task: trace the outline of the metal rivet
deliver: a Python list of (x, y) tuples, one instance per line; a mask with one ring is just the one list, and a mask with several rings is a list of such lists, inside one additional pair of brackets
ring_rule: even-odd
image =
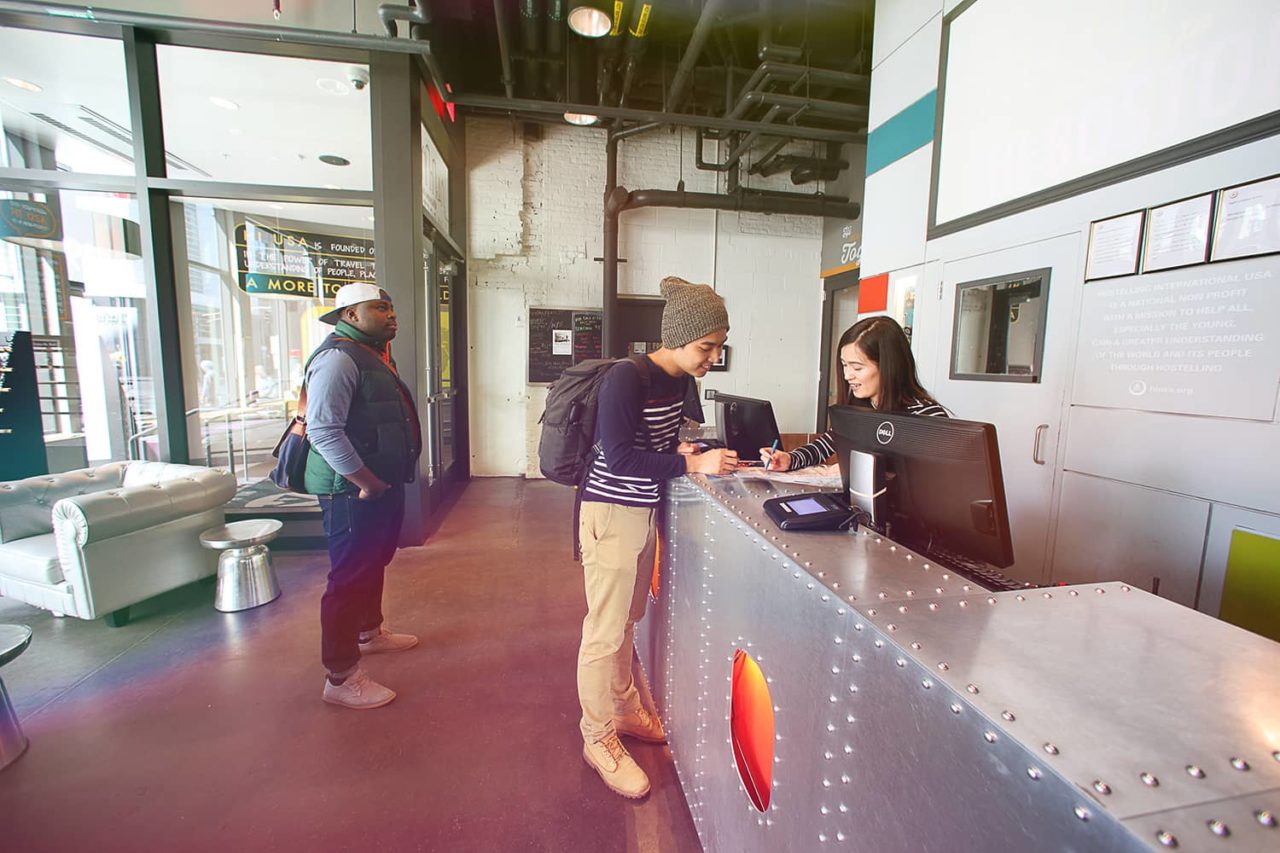
[(907, 607), (904, 605), (902, 605), (898, 607), (898, 612), (901, 614), (906, 614), (907, 612)]
[(929, 689), (933, 686), (931, 681), (927, 679), (921, 681), (923, 689)]
[(1044, 592), (1046, 593), (1042, 593), (1042, 597), (1046, 599), (1052, 599), (1052, 594), (1048, 592)]
[(948, 671), (950, 668), (948, 663), (944, 662), (939, 662), (936, 667), (941, 671)]
[[(1105, 590), (1102, 588), (1095, 588), (1095, 592), (1100, 595), (1105, 594)], [(1176, 840), (1175, 843), (1176, 845)]]
[(897, 666), (901, 668), (905, 667), (906, 663), (904, 659), (898, 658), (896, 661)]
[(1077, 590), (1070, 590), (1069, 592), (1069, 596), (1072, 597), (1078, 597), (1079, 593)]
[(1150, 787), (1159, 787), (1159, 779), (1149, 772), (1144, 772), (1140, 774), (1141, 781), (1146, 785)]
[(1131, 587), (1127, 585), (1123, 585), (1121, 586), (1121, 590), (1126, 592), (1131, 591)]
[(955, 714), (961, 714), (962, 708), (959, 704), (953, 703), (950, 706), (951, 711)]
[(979, 689), (976, 685), (972, 684), (968, 684), (966, 687), (967, 692), (975, 695), (979, 693)]
[(1237, 757), (1233, 757), (1230, 762), (1234, 769), (1241, 771), (1247, 771), (1251, 768), (1249, 764), (1246, 760)]
[(1214, 819), (1207, 822), (1207, 826), (1214, 835), (1221, 837), (1226, 837), (1231, 834), (1228, 826), (1222, 820)]
[(928, 607), (930, 611), (936, 611), (940, 608), (939, 607), (936, 603), (932, 603), (928, 605)]
[(1108, 784), (1100, 780), (1095, 780), (1092, 785), (1093, 789), (1100, 794), (1107, 795), (1111, 794), (1111, 789)]
[(1280, 762), (1280, 750), (1272, 751), (1272, 756), (1274, 760)]
[(1169, 848), (1175, 848), (1179, 846), (1179, 843), (1176, 837), (1167, 831), (1161, 830), (1156, 833), (1156, 837), (1160, 844)]
[(1082, 806), (1077, 806), (1072, 810), (1077, 818), (1082, 821), (1088, 821), (1091, 815), (1088, 809)]
[(968, 605), (968, 601), (966, 600), (960, 600), (959, 602), (959, 606), (965, 609)]
[(1274, 814), (1268, 810), (1259, 810), (1254, 812), (1257, 822), (1265, 827), (1274, 828), (1277, 826), (1277, 820)]
[(891, 623), (887, 625), (888, 630), (892, 632), (896, 632), (897, 628), (896, 624)]
[(1027, 770), (1027, 774), (1033, 781), (1037, 781), (1041, 778), (1042, 772), (1038, 768), (1034, 767), (1029, 767)]
[(875, 609), (869, 609), (868, 611), (868, 615), (873, 616), (877, 615), (877, 610)]
[(860, 655), (855, 653), (852, 657), (852, 661), (856, 663), (860, 663), (862, 659)]
[(1043, 746), (1044, 751), (1049, 754), (1055, 756), (1059, 754), (1059, 748), (1055, 745), (1051, 743), (1045, 743)]
[(922, 645), (918, 642), (912, 642), (910, 645), (913, 650), (922, 650)]
[(1199, 767), (1195, 765), (1187, 765), (1185, 769), (1188, 774), (1194, 778), (1201, 779), (1205, 778), (1205, 772)]
[(874, 641), (874, 646), (877, 648), (882, 648), (883, 646), (883, 641), (882, 641), (878, 639)]
[(1015, 721), (1016, 717), (1011, 711), (1004, 710), (1001, 715), (1003, 719), (1009, 722)]
[(1020, 602), (1025, 602), (1026, 600), (1025, 596), (1020, 594), (1016, 596), (1016, 600)]
[(993, 606), (997, 604), (997, 600), (993, 597), (988, 597), (987, 600), (988, 604)]
[(983, 736), (985, 740), (989, 743), (996, 743), (997, 737), (995, 733), (991, 731), (986, 731)]

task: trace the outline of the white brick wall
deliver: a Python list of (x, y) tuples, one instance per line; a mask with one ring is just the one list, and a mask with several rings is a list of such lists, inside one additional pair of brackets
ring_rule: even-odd
[[(602, 196), (605, 180), (605, 133), (601, 130), (542, 125), (527, 137), (521, 123), (503, 119), (469, 118), (467, 124), (469, 247), (472, 472), (478, 476), (537, 476), (538, 420), (545, 401), (545, 387), (525, 384), (528, 306), (601, 307), (602, 237)], [(809, 431), (815, 415), (822, 289), (820, 277), (821, 223), (818, 218), (652, 208), (623, 212), (620, 225), (619, 293), (656, 295), (659, 279), (670, 274), (714, 285), (726, 298), (732, 321), (730, 371), (708, 374), (704, 387), (772, 399), (782, 431)], [(716, 192), (724, 176), (695, 168), (695, 134), (661, 129), (622, 141), (619, 147), (619, 183), (629, 189), (674, 189), (682, 174), (689, 192)], [(767, 180), (756, 176), (746, 182), (751, 187), (796, 191), (784, 174)], [(715, 145), (707, 145), (707, 157), (715, 156)]]

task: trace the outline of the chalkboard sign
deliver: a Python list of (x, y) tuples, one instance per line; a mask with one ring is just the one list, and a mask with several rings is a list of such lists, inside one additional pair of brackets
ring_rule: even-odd
[(533, 307), (529, 308), (528, 383), (548, 383), (557, 379), (563, 370), (583, 360), (602, 357), (602, 312), (596, 310), (557, 309)]
[(30, 333), (22, 331), (0, 333), (0, 480), (15, 480), (48, 473), (38, 392), (32, 340)]

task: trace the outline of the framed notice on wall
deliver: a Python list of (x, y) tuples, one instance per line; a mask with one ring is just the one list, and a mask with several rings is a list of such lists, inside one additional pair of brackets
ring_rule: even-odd
[(1137, 274), (1138, 269), (1145, 211), (1140, 210), (1091, 223), (1090, 237), (1085, 276), (1086, 281)]
[(1211, 261), (1217, 261), (1280, 253), (1280, 175), (1259, 181), (1227, 188), (1218, 192)]
[(1146, 220), (1145, 249), (1143, 253), (1143, 271), (1148, 272), (1206, 263), (1208, 256), (1210, 221), (1212, 211), (1213, 193), (1206, 194), (1150, 208)]
[(552, 383), (567, 368), (582, 361), (602, 357), (603, 314), (600, 310), (584, 309), (562, 309), (531, 307), (529, 311), (528, 368), (528, 384)]

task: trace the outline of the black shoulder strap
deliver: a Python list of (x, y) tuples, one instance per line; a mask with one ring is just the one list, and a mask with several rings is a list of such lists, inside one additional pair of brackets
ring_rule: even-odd
[(641, 385), (642, 390), (646, 390), (652, 385), (652, 376), (651, 371), (653, 367), (652, 361), (645, 355), (630, 355), (627, 360), (636, 365), (637, 371)]

